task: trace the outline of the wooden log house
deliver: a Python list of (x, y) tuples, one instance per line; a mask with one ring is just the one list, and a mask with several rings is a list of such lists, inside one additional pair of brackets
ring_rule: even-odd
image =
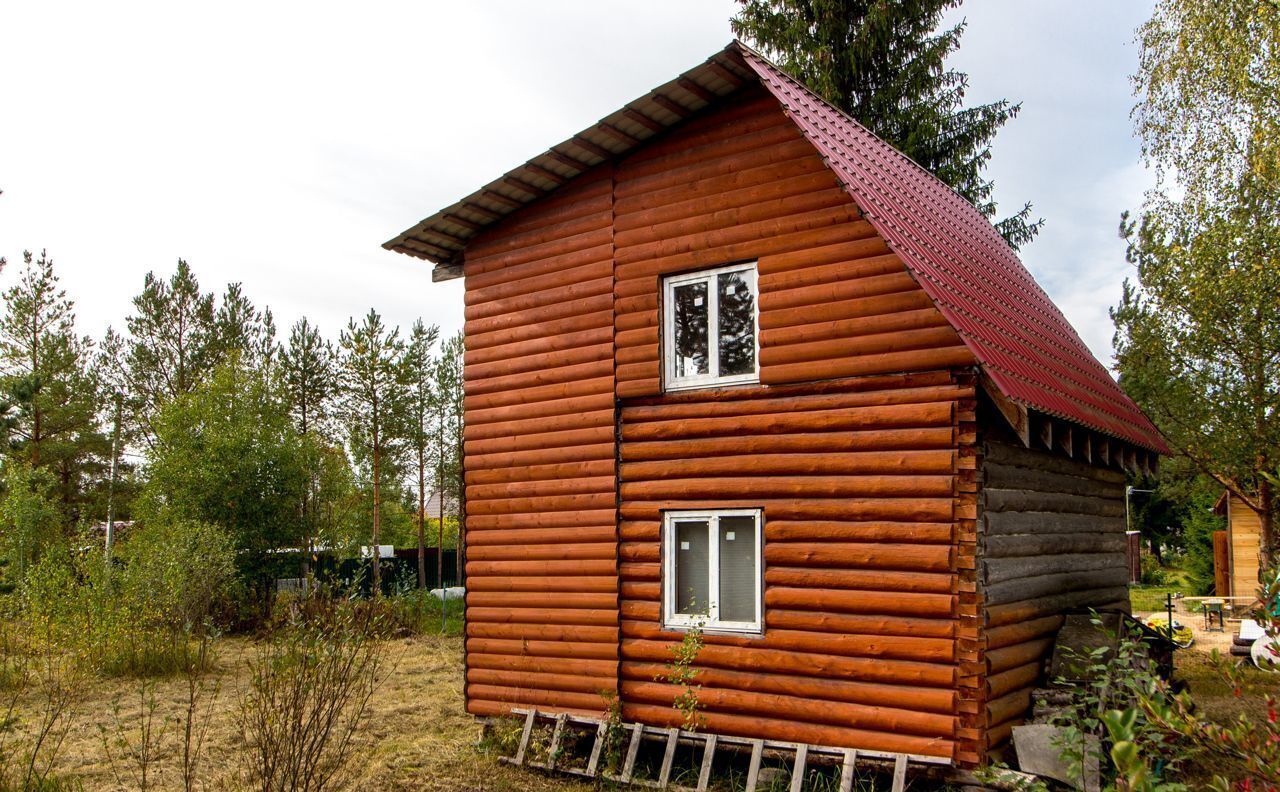
[(737, 41), (710, 59), (406, 231), (384, 247), (434, 262), (433, 279), (465, 278), (466, 698), (469, 712), (490, 717), (521, 708), (595, 714), (616, 694), (626, 721), (677, 726), (676, 687), (656, 680), (690, 624), (703, 628), (698, 697), (707, 732), (942, 757), (964, 768), (980, 762), (1025, 714), (1064, 609), (1127, 606), (1123, 471), (1152, 468), (1166, 447), (987, 220), (954, 191)]

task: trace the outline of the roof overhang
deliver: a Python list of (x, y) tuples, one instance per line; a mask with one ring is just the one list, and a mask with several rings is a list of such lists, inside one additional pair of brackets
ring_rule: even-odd
[(759, 82), (755, 73), (743, 61), (741, 44), (735, 41), (711, 58), (503, 175), (468, 196), (439, 211), (383, 244), (383, 248), (433, 262), (433, 282), (461, 277), (462, 252), (477, 234), (525, 205), (541, 199), (578, 176), (603, 163), (626, 154), (694, 114), (737, 92), (742, 86)]

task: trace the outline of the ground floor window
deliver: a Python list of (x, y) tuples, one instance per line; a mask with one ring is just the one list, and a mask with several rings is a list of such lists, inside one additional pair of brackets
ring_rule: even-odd
[(711, 630), (746, 632), (762, 632), (762, 513), (758, 510), (665, 511), (663, 543), (664, 626), (677, 628), (699, 626)]

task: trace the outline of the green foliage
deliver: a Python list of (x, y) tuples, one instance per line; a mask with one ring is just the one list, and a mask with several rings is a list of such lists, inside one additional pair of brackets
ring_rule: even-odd
[(307, 485), (306, 450), (290, 418), (287, 405), (274, 381), (260, 372), (245, 370), (234, 356), (203, 383), (166, 404), (154, 421), (155, 439), (139, 509), (144, 521), (197, 521), (217, 525), (229, 534), (237, 550), (239, 573), (249, 582), (264, 588), (272, 574), (273, 560), (268, 551), (300, 545), (304, 530), (299, 508)]
[(1142, 554), (1140, 561), (1140, 583), (1145, 586), (1164, 586), (1168, 583), (1169, 575), (1154, 556), (1149, 554)]
[(671, 648), (672, 660), (667, 663), (665, 673), (658, 675), (655, 681), (663, 681), (682, 688), (673, 700), (673, 707), (684, 715), (683, 728), (689, 731), (694, 731), (702, 725), (704, 720), (700, 713), (700, 704), (697, 691), (701, 686), (695, 682), (698, 671), (695, 665), (704, 644), (703, 632), (700, 626), (694, 626), (687, 629), (680, 643)]
[(167, 281), (150, 271), (146, 276), (142, 292), (133, 299), (134, 312), (126, 319), (127, 337), (121, 337), (110, 329), (103, 343), (104, 359), (113, 387), (127, 398), (127, 412), (135, 429), (149, 440), (154, 434), (153, 420), (166, 403), (190, 393), (234, 354), (247, 369), (264, 370), (273, 355), (275, 330), (270, 311), (257, 311), (242, 293), (239, 284), (230, 284), (219, 306), (213, 292), (204, 292), (187, 262), (179, 259), (175, 272)]
[(212, 525), (185, 522), (149, 526), (134, 534), (110, 567), (97, 554), (48, 554), (29, 570), (17, 593), (17, 619), (28, 628), (35, 651), (69, 654), (84, 669), (112, 676), (155, 676), (182, 672), (189, 665), (191, 644), (209, 631), (211, 615), (232, 584), (235, 552), (227, 535)]
[(100, 469), (100, 457), (106, 453), (106, 441), (98, 427), (99, 380), (92, 363), (92, 340), (75, 334), (74, 303), (66, 296), (53, 269), (53, 261), (43, 251), (38, 258), (24, 251), (22, 272), (17, 282), (3, 294), (4, 311), (0, 315), (0, 379), (22, 409), (10, 418), (9, 435), (15, 457), (56, 474), (58, 498), (72, 521), (79, 515), (84, 478)]
[[(738, 0), (743, 7), (731, 22), (735, 34), (749, 41), (820, 96), (854, 118), (955, 189), (988, 217), (994, 217), (993, 182), (982, 177), (995, 133), (1020, 110), (1020, 105), (1004, 100), (969, 108), (962, 107), (968, 76), (945, 66), (946, 57), (958, 50), (965, 23), (940, 31), (943, 13), (960, 5), (958, 0)], [(1031, 242), (1044, 221), (1029, 222), (1032, 207), (1028, 203), (1020, 212), (997, 223), (997, 228), (1015, 249)]]
[(459, 332), (444, 342), (434, 370), (434, 390), (437, 403), (437, 431), (439, 439), (442, 490), (445, 494), (446, 500), (451, 497), (460, 508), (465, 508), (465, 488), (462, 470), (463, 446), (463, 361), (465, 349), (463, 333)]
[[(433, 459), (442, 460), (443, 443), (441, 435), (433, 430), (438, 417), (443, 414), (441, 401), (437, 396), (433, 374), (436, 366), (432, 350), (439, 336), (439, 328), (434, 325), (429, 328), (419, 319), (414, 323), (400, 365), (406, 392), (402, 420), (410, 453), (412, 470), (416, 475), (416, 541), (418, 549), (417, 581), (420, 588), (426, 586), (425, 549), (427, 545), (425, 504), (433, 466), (442, 474), (442, 465), (433, 465)], [(439, 536), (436, 542), (443, 544)]]
[(3, 487), (0, 502), (0, 550), (6, 565), (7, 585), (11, 586), (24, 577), (29, 567), (36, 563), (48, 552), (64, 546), (63, 516), (54, 496), (54, 479), (47, 470), (33, 468), (23, 462), (10, 462), (3, 466), (1, 482)]
[(1270, 0), (1159, 0), (1149, 21), (1139, 28), (1140, 64), (1133, 81), (1140, 102), (1133, 112), (1145, 156), (1159, 168), (1163, 176), (1176, 176), (1194, 202), (1232, 202), (1233, 187), (1245, 173), (1255, 173), (1266, 179), (1274, 178), (1280, 141), (1280, 103), (1275, 102), (1280, 79), (1280, 6)]
[(1117, 363), (1127, 390), (1155, 421), (1174, 450), (1261, 515), (1263, 555), (1274, 553), (1272, 486), (1260, 475), (1275, 466), (1280, 433), (1280, 295), (1280, 108), (1274, 98), (1280, 91), (1280, 12), (1275, 4), (1243, 0), (1161, 0), (1150, 21), (1139, 30), (1140, 64), (1135, 80), (1139, 103), (1134, 112), (1146, 159), (1161, 175), (1161, 186), (1150, 194), (1139, 219), (1122, 223), (1130, 261), (1137, 266), (1137, 283), (1126, 283), (1122, 301), (1115, 309)]
[[(1094, 750), (1090, 738), (1096, 739), (1104, 752), (1107, 738), (1106, 717), (1111, 710), (1130, 708), (1136, 700), (1156, 683), (1157, 678), (1150, 667), (1145, 646), (1136, 633), (1119, 635), (1114, 648), (1105, 646), (1085, 652), (1064, 648), (1067, 666), (1073, 669), (1072, 676), (1086, 680), (1078, 684), (1059, 679), (1059, 686), (1069, 694), (1068, 700), (1050, 721), (1061, 729), (1059, 744), (1063, 758), (1078, 777), (1083, 778), (1087, 759)], [(1140, 718), (1132, 724), (1128, 739), (1141, 747), (1144, 752), (1160, 754), (1169, 766), (1175, 765), (1178, 759), (1162, 745), (1162, 735)], [(1103, 754), (1096, 757), (1104, 767), (1107, 756)], [(1102, 622), (1095, 617), (1094, 624), (1101, 626)]]

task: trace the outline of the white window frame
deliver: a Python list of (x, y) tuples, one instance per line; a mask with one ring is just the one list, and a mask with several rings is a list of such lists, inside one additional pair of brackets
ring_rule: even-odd
[[(663, 530), (662, 553), (663, 629), (683, 630), (696, 627), (712, 632), (763, 634), (764, 620), (763, 586), (764, 570), (763, 542), (764, 532), (764, 518), (762, 509), (706, 509), (683, 511), (667, 511), (663, 513)], [(755, 520), (755, 541), (756, 567), (755, 588), (756, 620), (752, 622), (721, 621), (719, 617), (720, 563), (719, 553), (720, 517), (749, 516)], [(710, 599), (706, 616), (675, 613), (678, 600), (676, 593), (677, 538), (675, 524), (680, 521), (706, 520), (708, 527), (709, 574), (708, 587)]]
[[(759, 298), (757, 262), (753, 261), (667, 277), (663, 282), (663, 336), (664, 382), (666, 391), (687, 390), (712, 386), (759, 382)], [(753, 293), (754, 357), (754, 371), (743, 374), (719, 376), (719, 303), (717, 281), (718, 275), (733, 272), (748, 272), (746, 279)], [(674, 288), (693, 282), (706, 282), (708, 306), (708, 373), (677, 377), (676, 368), (674, 313)]]

